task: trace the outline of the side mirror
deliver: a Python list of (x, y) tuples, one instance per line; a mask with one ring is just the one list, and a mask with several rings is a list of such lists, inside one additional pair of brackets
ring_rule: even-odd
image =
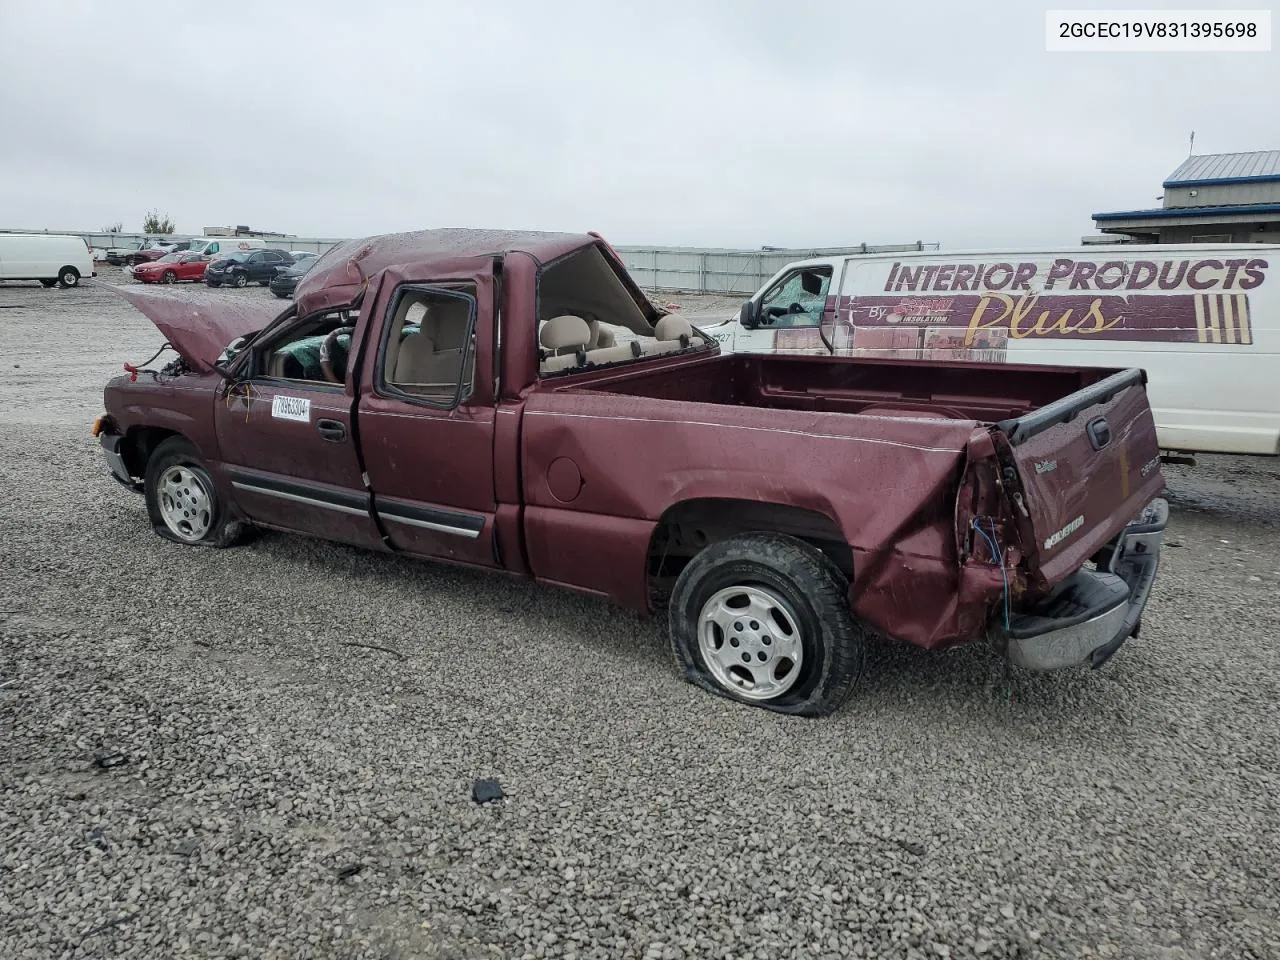
[(803, 291), (811, 296), (816, 296), (820, 294), (822, 289), (822, 277), (818, 273), (810, 271), (805, 271), (801, 273), (801, 284)]
[(759, 324), (759, 304), (752, 300), (748, 300), (743, 305), (740, 311), (739, 318), (739, 322), (742, 327), (749, 330), (758, 328)]

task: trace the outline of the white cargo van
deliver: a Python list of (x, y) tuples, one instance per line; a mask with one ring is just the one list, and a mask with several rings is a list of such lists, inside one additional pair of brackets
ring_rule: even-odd
[(892, 359), (933, 359), (984, 364), (1010, 363), (1144, 368), (1160, 441), (1164, 451), (1280, 455), (1280, 276), (1280, 246), (1259, 244), (1125, 245), (1104, 249), (1089, 247), (1039, 250), (863, 255), (802, 261), (784, 267), (745, 304), (738, 316), (718, 325), (700, 325), (726, 352), (854, 355)]
[(190, 252), (199, 254), (210, 260), (217, 259), (238, 252), (265, 248), (265, 241), (256, 238), (238, 237), (208, 237), (191, 239), (189, 248)]
[(0, 280), (22, 280), (39, 281), (48, 288), (60, 283), (63, 287), (75, 287), (83, 278), (96, 276), (93, 254), (84, 238), (69, 235), (0, 233)]

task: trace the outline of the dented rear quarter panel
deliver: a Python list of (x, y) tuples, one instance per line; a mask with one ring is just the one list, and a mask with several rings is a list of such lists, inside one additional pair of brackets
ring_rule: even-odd
[[(727, 498), (800, 507), (830, 518), (854, 551), (854, 583), (850, 597), (855, 613), (883, 633), (930, 648), (969, 638), (985, 619), (985, 592), (962, 591), (954, 527), (956, 495), (966, 463), (966, 451), (976, 420), (911, 419), (772, 409), (619, 395), (592, 389), (535, 389), (525, 400), (523, 435), (523, 492), (530, 563), (538, 578), (588, 589), (638, 609), (646, 607), (646, 557), (657, 523), (670, 508), (690, 499)], [(580, 490), (567, 501), (563, 474), (572, 467), (581, 475)], [(589, 542), (590, 549), (569, 549), (569, 545)]]

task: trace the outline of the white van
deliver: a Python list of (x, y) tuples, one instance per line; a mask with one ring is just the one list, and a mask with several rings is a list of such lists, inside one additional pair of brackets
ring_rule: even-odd
[(745, 304), (737, 317), (700, 328), (720, 342), (723, 352), (857, 355), (887, 359), (933, 359), (988, 364), (1011, 363), (1145, 368), (1161, 446), (1166, 452), (1280, 455), (1280, 276), (1280, 246), (1259, 244), (1125, 245), (1104, 249), (1086, 247), (1040, 250), (865, 255), (807, 260), (784, 267)]
[(74, 287), (85, 277), (94, 277), (96, 273), (93, 256), (87, 241), (77, 236), (45, 234), (22, 234), (0, 233), (0, 280), (39, 280), (46, 288), (59, 284), (64, 287)]
[(242, 237), (208, 237), (204, 238), (191, 238), (189, 252), (197, 253), (209, 260), (218, 259), (237, 252), (266, 248), (266, 243), (262, 239)]

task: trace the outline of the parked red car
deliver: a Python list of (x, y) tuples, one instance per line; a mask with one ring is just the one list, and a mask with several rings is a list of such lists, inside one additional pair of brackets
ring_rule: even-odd
[(132, 276), (143, 283), (175, 283), (181, 281), (203, 281), (208, 262), (199, 254), (184, 252), (176, 252), (167, 255), (152, 263), (142, 263), (132, 269)]

